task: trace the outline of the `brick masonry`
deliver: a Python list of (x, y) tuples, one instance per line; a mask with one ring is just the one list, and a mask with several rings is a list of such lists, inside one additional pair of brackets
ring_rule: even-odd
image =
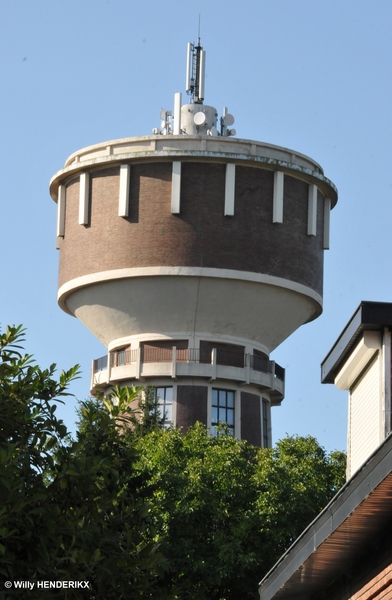
[(246, 392), (241, 392), (241, 438), (256, 446), (261, 446), (261, 422), (260, 401), (260, 397), (259, 395)]
[(158, 266), (182, 266), (230, 269), (260, 273), (285, 278), (306, 285), (322, 295), (323, 263), (323, 196), (318, 192), (318, 213), (317, 236), (307, 236), (308, 184), (291, 176), (285, 175), (284, 219), (282, 224), (272, 224), (273, 172), (260, 168), (236, 165), (235, 216), (224, 217), (225, 164), (198, 162), (182, 162), (181, 215), (171, 215), (171, 162), (131, 164), (130, 193), (130, 214), (128, 218), (118, 217), (119, 166), (91, 171), (90, 197), (90, 224), (86, 226), (78, 225), (79, 179), (70, 180), (66, 186), (65, 236), (60, 241), (60, 260), (59, 285), (77, 277), (101, 271), (124, 268)]
[(193, 425), (198, 421), (206, 425), (207, 425), (207, 402), (208, 390), (207, 386), (201, 386), (177, 385), (177, 407), (176, 426), (186, 432), (189, 427)]

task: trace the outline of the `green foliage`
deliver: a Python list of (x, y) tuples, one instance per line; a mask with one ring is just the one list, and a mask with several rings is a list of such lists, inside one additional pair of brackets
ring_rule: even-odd
[[(151, 531), (148, 510), (137, 490), (140, 479), (134, 478), (132, 465), (137, 456), (126, 426), (131, 414), (128, 404), (129, 397), (122, 393), (105, 400), (105, 406), (87, 402), (83, 407), (84, 424), (77, 441), (70, 443), (65, 426), (56, 417), (54, 400), (68, 394), (67, 387), (78, 372), (77, 367), (61, 374), (58, 381), (53, 378), (55, 365), (44, 371), (33, 363), (31, 356), (20, 354), (23, 332), (22, 327), (10, 327), (0, 337), (0, 493), (2, 504), (0, 512), (0, 572), (4, 580), (58, 580), (89, 581), (91, 590), (86, 597), (105, 600), (128, 598), (159, 598), (154, 586), (164, 564)], [(25, 590), (0, 591), (0, 598), (25, 597)], [(67, 590), (51, 590), (51, 597), (67, 597)], [(27, 593), (32, 600), (42, 596), (42, 590), (36, 589)]]
[(165, 416), (162, 416), (159, 409), (159, 399), (156, 392), (156, 388), (153, 386), (147, 386), (139, 396), (138, 409), (136, 417), (133, 421), (133, 429), (136, 436), (143, 436), (153, 431), (163, 429), (165, 420)]
[(177, 430), (155, 432), (140, 439), (138, 446), (140, 451), (139, 472), (146, 475), (141, 492), (151, 497), (152, 513), (158, 534), (162, 536), (162, 551), (169, 561), (170, 568), (163, 581), (164, 586), (175, 585), (179, 591), (179, 598), (203, 600), (234, 600), (258, 597), (257, 592), (258, 582), (284, 551), (327, 503), (343, 482), (344, 474), (342, 456), (327, 456), (314, 438), (289, 437), (279, 442), (274, 450), (257, 449), (230, 436), (208, 437), (204, 427), (199, 424), (183, 435)]
[[(0, 570), (4, 580), (65, 580), (90, 582), (90, 591), (82, 596), (97, 600), (140, 599), (238, 600), (257, 599), (258, 582), (284, 551), (328, 502), (344, 481), (345, 456), (338, 452), (327, 455), (314, 438), (289, 437), (280, 441), (274, 449), (257, 449), (226, 434), (208, 438), (204, 427), (198, 424), (183, 435), (179, 430), (164, 430), (153, 391), (148, 389), (137, 412), (133, 409), (141, 395), (141, 388), (115, 388), (111, 394), (81, 403), (77, 441), (71, 440), (63, 423), (56, 418), (54, 401), (68, 394), (67, 387), (78, 372), (76, 367), (54, 379), (55, 365), (44, 371), (33, 363), (31, 356), (22, 354), (23, 329), (13, 327), (0, 336)], [(27, 596), (24, 590), (0, 590), (0, 600)], [(67, 590), (50, 590), (51, 597), (67, 597)], [(42, 590), (28, 591), (29, 599), (41, 598)]]
[(266, 543), (267, 552), (263, 552), (264, 560), (275, 562), (280, 556), (326, 505), (345, 482), (345, 453), (335, 451), (328, 456), (316, 439), (310, 436), (304, 437), (292, 436), (279, 441), (274, 449), (261, 452), (258, 455), (255, 477), (258, 490), (256, 508), (261, 517), (260, 530)]

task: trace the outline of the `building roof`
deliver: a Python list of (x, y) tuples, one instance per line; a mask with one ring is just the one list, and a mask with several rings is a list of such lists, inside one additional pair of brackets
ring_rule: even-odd
[(381, 331), (386, 327), (392, 327), (392, 303), (382, 302), (378, 302), (362, 301), (357, 309), (343, 330), (327, 355), (321, 363), (321, 379), (322, 383), (334, 383), (335, 377), (346, 361), (349, 355), (360, 339), (363, 331)]
[(260, 583), (260, 600), (289, 600), (296, 599), (307, 600), (314, 597), (316, 593), (324, 591), (356, 561), (360, 558), (369, 542), (380, 537), (391, 520), (392, 510), (392, 436), (390, 435), (337, 494), (327, 506), (292, 545)]

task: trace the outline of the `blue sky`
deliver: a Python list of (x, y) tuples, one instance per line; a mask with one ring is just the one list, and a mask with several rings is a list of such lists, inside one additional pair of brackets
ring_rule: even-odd
[[(392, 301), (392, 287), (389, 269), (392, 214), (392, 173), (390, 159), (392, 95), (391, 72), (392, 44), (392, 3), (388, 0), (365, 1), (361, 0), (248, 0), (234, 5), (218, 0), (201, 0), (197, 3), (117, 0), (10, 0), (0, 5), (1, 123), (1, 160), (0, 199), (1, 263), (0, 324), (23, 323), (28, 330), (26, 347), (43, 367), (55, 362), (61, 370), (80, 362), (84, 374), (71, 388), (79, 400), (88, 397), (91, 360), (104, 354), (105, 349), (83, 325), (61, 311), (56, 302), (58, 257), (55, 247), (56, 208), (48, 193), (49, 180), (74, 150), (102, 141), (135, 135), (148, 135), (159, 123), (160, 106), (171, 110), (175, 91), (184, 92), (186, 43), (196, 40), (199, 10), (201, 14), (201, 42), (207, 53), (206, 102), (219, 110), (225, 105), (236, 118), (237, 137), (259, 140), (295, 149), (318, 161), (339, 190), (339, 201), (331, 217), (331, 249), (325, 254), (324, 313), (318, 320), (301, 328), (272, 355), (286, 370), (286, 400), (273, 411), (273, 436), (275, 441), (286, 434), (312, 434), (329, 450), (346, 447), (347, 394), (320, 383), (320, 363), (361, 300)], [(75, 401), (71, 399), (59, 412), (72, 430), (75, 417)]]

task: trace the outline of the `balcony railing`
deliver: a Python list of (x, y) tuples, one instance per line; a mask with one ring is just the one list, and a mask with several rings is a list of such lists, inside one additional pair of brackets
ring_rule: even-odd
[[(231, 352), (228, 350), (219, 349), (207, 350), (196, 348), (188, 348), (186, 349), (176, 349), (175, 362), (187, 363), (213, 364), (225, 366), (241, 368), (245, 368), (249, 365), (252, 370), (272, 374), (278, 379), (284, 382), (285, 378), (285, 369), (273, 361), (257, 356), (240, 352)], [(136, 363), (140, 360), (140, 363), (167, 363), (173, 361), (173, 348), (160, 348), (149, 347), (131, 350), (123, 350), (115, 351), (110, 353), (110, 368), (130, 365)], [(93, 373), (107, 369), (107, 355), (93, 361)]]
[(94, 359), (93, 364), (93, 370), (94, 372), (98, 372), (107, 369), (108, 357), (107, 355), (104, 356), (97, 359)]

